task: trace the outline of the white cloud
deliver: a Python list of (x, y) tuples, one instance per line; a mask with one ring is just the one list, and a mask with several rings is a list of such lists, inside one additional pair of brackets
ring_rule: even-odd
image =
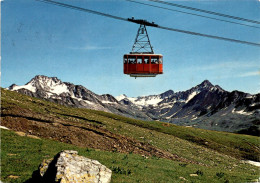
[(247, 72), (239, 75), (237, 76), (240, 77), (245, 77), (254, 76), (258, 76), (256, 75), (260, 76), (260, 70), (258, 71)]
[(243, 73), (238, 74), (236, 75), (237, 74), (231, 75), (233, 74), (222, 75), (215, 78), (213, 79), (220, 79), (235, 78), (239, 78), (237, 77), (241, 78), (255, 76), (259, 76), (260, 79), (260, 70), (258, 71), (251, 71)]
[(207, 70), (224, 69), (229, 69), (246, 68), (252, 68), (259, 67), (259, 63), (253, 62), (237, 62), (234, 61), (230, 62), (225, 62), (219, 63), (208, 65), (201, 66), (197, 67), (193, 67), (190, 69), (195, 70)]

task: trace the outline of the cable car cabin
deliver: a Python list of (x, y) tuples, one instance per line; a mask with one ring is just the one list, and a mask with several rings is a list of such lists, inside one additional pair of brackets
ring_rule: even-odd
[(163, 74), (163, 56), (160, 54), (143, 54), (139, 53), (141, 54), (125, 54), (124, 57), (124, 74), (127, 74), (131, 76), (132, 77), (154, 77), (158, 74)]

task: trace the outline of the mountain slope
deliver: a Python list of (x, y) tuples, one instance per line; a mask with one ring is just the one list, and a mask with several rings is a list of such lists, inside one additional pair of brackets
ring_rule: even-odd
[(94, 109), (121, 115), (137, 119), (148, 120), (158, 120), (172, 123), (184, 126), (190, 126), (207, 129), (214, 130), (245, 133), (253, 135), (259, 135), (260, 115), (260, 94), (253, 95), (237, 91), (230, 92), (226, 91), (217, 85), (214, 85), (207, 80), (204, 81), (200, 84), (185, 91), (176, 92), (169, 90), (163, 93), (156, 95), (133, 97), (128, 97), (125, 95), (114, 97), (108, 94), (102, 95), (98, 95), (84, 87), (80, 85), (76, 85), (67, 82), (63, 82), (55, 77), (40, 76), (36, 76), (24, 86), (11, 85), (8, 89), (22, 93), (31, 96), (44, 99), (66, 105), (82, 108)]
[(136, 117), (140, 119), (151, 119), (147, 115), (133, 108), (129, 108), (128, 106), (121, 105), (113, 96), (108, 94), (104, 95), (98, 95), (84, 87), (80, 85), (75, 85), (71, 83), (67, 82), (63, 82), (55, 77), (50, 77), (39, 75), (32, 79), (26, 84), (22, 86), (18, 86), (14, 84), (7, 89), (14, 91), (18, 91), (20, 93), (25, 94), (29, 96), (40, 98), (59, 103), (60, 104), (72, 106), (80, 108), (85, 108), (104, 111), (122, 115), (129, 117)]
[[(207, 129), (214, 130), (234, 132), (237, 132), (245, 130), (247, 134), (256, 135), (260, 135), (259, 131), (260, 119), (260, 94), (253, 95), (237, 91), (229, 92), (224, 90), (217, 85), (212, 85), (209, 81), (205, 80), (200, 84), (194, 87), (189, 90), (175, 93), (171, 90), (161, 94), (134, 98), (130, 98), (125, 95), (116, 98), (123, 104), (138, 108), (143, 111), (154, 120), (159, 120), (185, 126), (190, 126)], [(246, 130), (251, 128), (251, 132)]]

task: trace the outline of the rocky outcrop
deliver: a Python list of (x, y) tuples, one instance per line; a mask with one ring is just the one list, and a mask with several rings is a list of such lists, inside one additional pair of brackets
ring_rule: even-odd
[(108, 183), (111, 181), (112, 171), (97, 161), (81, 156), (79, 156), (77, 151), (66, 150), (57, 154), (54, 158), (43, 161), (40, 165), (38, 170), (34, 172), (32, 178), (25, 182), (30, 183), (58, 183), (56, 182), (63, 183), (89, 183)]

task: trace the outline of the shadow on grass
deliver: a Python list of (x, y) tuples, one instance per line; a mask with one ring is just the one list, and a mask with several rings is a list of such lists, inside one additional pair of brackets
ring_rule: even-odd
[(56, 164), (58, 159), (60, 155), (58, 153), (50, 163), (48, 166), (48, 168), (42, 177), (40, 174), (40, 168), (39, 166), (38, 170), (34, 171), (31, 178), (25, 181), (24, 183), (56, 183), (61, 181), (55, 181), (57, 172), (57, 167), (54, 165)]

